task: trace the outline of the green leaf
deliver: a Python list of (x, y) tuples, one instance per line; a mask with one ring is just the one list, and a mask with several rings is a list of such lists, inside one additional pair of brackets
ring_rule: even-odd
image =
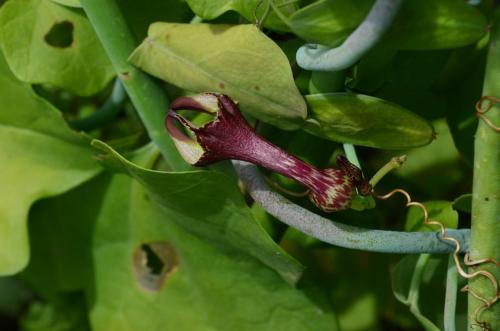
[(310, 109), (310, 116), (304, 129), (309, 132), (324, 138), (345, 143), (385, 149), (399, 149), (416, 147), (430, 143), (433, 138), (433, 130), (430, 124), (423, 119), (400, 106), (371, 96), (348, 93), (330, 93), (324, 94), (307, 95), (306, 99)]
[(103, 173), (63, 194), (38, 201), (32, 206), (29, 217), (30, 262), (19, 276), (37, 291), (38, 296), (51, 301), (56, 300), (60, 292), (72, 292), (85, 289), (93, 277), (92, 268), (92, 245), (93, 229), (110, 182), (110, 174)]
[(470, 175), (465, 171), (463, 163), (457, 150), (454, 145), (450, 131), (444, 119), (431, 122), (435, 129), (436, 137), (433, 143), (423, 147), (405, 152), (408, 156), (404, 166), (398, 168), (394, 173), (403, 178), (414, 186), (418, 190), (432, 196), (445, 196), (451, 193), (454, 194), (459, 190), (463, 189), (463, 183), (470, 179)]
[(471, 214), (472, 202), (472, 194), (465, 194), (460, 196), (454, 200), (452, 205), (455, 210)]
[(300, 37), (309, 41), (331, 46), (337, 46), (355, 29), (366, 16), (372, 4), (373, 0), (359, 0), (355, 1), (347, 0), (321, 0), (315, 2), (308, 6), (302, 8), (296, 12), (290, 17), (289, 22), (291, 30)]
[[(227, 242), (231, 234), (229, 223), (239, 224), (249, 220), (227, 213), (219, 215), (220, 219), (210, 225), (218, 230), (215, 236), (198, 236), (185, 226), (193, 226), (191, 216), (156, 204), (151, 200), (141, 184), (127, 176), (103, 174), (95, 179), (61, 196), (38, 202), (31, 216), (33, 224), (38, 223), (32, 231), (33, 249), (43, 248), (33, 258), (23, 278), (39, 280), (35, 285), (38, 290), (45, 286), (51, 297), (59, 291), (74, 291), (85, 284), (89, 304), (92, 330), (184, 330), (298, 330), (335, 330), (336, 321), (333, 313), (320, 307), (302, 291), (291, 287), (273, 270), (244, 251), (245, 240), (240, 240), (237, 248)], [(186, 181), (186, 172), (172, 189), (172, 195), (167, 195), (168, 200), (177, 194), (183, 195), (179, 182), (183, 184), (186, 194), (196, 194), (197, 189), (212, 185), (214, 196), (221, 197), (215, 202), (223, 210), (231, 209), (234, 200), (209, 181)], [(132, 155), (132, 160), (142, 166), (150, 166), (157, 160), (158, 152), (151, 145)], [(270, 251), (261, 245), (263, 235), (250, 232), (247, 239), (259, 249), (279, 257), (282, 251), (276, 246)], [(214, 206), (207, 203), (197, 205), (198, 213), (210, 214)], [(158, 175), (163, 173), (134, 167), (139, 171)], [(213, 215), (198, 220), (198, 223), (217, 217)], [(62, 284), (58, 282), (63, 277), (70, 278)], [(281, 254), (281, 260), (290, 260)], [(172, 204), (178, 203), (174, 197)]]
[[(456, 229), (458, 225), (458, 213), (454, 210), (451, 202), (447, 201), (427, 201), (423, 203), (429, 213), (429, 219), (432, 221), (437, 221), (443, 224), (447, 228), (451, 228)], [(418, 207), (411, 207), (408, 212), (405, 227), (405, 231), (424, 231), (422, 232), (438, 231), (440, 227), (433, 225), (423, 225), (424, 218), (422, 209)]]
[(384, 43), (394, 44), (399, 49), (415, 50), (438, 49), (456, 48), (471, 44), (479, 40), (486, 34), (488, 22), (484, 16), (474, 7), (461, 0), (408, 0), (403, 2), (401, 9), (391, 27), (384, 38)]
[(109, 155), (105, 158), (105, 162), (115, 168), (125, 172), (137, 179), (145, 186), (152, 199), (164, 208), (172, 211), (180, 225), (202, 238), (209, 238), (213, 244), (238, 250), (246, 253), (258, 259), (266, 265), (276, 270), (285, 279), (291, 283), (296, 282), (301, 275), (302, 269), (300, 265), (286, 254), (279, 246), (274, 243), (263, 228), (251, 217), (251, 213), (236, 186), (230, 177), (217, 172), (200, 171), (180, 173), (156, 172), (141, 168), (129, 162), (101, 141), (94, 140), (92, 144)]
[(0, 297), (0, 316), (7, 316), (12, 317), (19, 316), (26, 306), (28, 302), (32, 301), (34, 296), (34, 292), (32, 290), (27, 284), (21, 281), (16, 277), (0, 277), (0, 293), (3, 293)]
[(474, 113), (474, 107), (476, 103), (482, 95), (482, 91), (485, 73), (486, 55), (489, 43), (489, 39), (487, 36), (472, 47), (455, 51), (450, 61), (455, 63), (451, 64), (461, 69), (454, 76), (448, 75), (449, 79), (453, 80), (456, 84), (446, 97), (449, 105), (447, 109), (447, 119), (452, 135), (455, 144), (461, 155), (468, 164), (472, 166), (474, 162), (474, 139), (478, 124), (478, 120)]
[(114, 75), (114, 71), (89, 22), (78, 10), (65, 7), (48, 0), (10, 0), (0, 9), (0, 42), (5, 56), (10, 67), (18, 79), (32, 83), (47, 83), (66, 89), (78, 95), (91, 95), (103, 89)]
[[(102, 143), (95, 142), (96, 146), (110, 153), (107, 163), (111, 163), (137, 178), (139, 182), (122, 175), (114, 175), (100, 208), (93, 239), (94, 273), (95, 285), (89, 289), (88, 298), (93, 304), (90, 313), (92, 329), (98, 331), (163, 330), (337, 330), (334, 314), (319, 307), (303, 291), (293, 288), (271, 269), (287, 264), (296, 266), (267, 236), (250, 217), (236, 188), (228, 185), (225, 176), (216, 173), (198, 172), (171, 174), (143, 169), (125, 160)], [(143, 166), (151, 165), (159, 153), (147, 147), (132, 160)], [(275, 265), (269, 266), (270, 259), (262, 263), (264, 254), (272, 254)], [(144, 284), (159, 286), (149, 290)], [(161, 256), (161, 247), (169, 253)], [(241, 229), (240, 235), (236, 235), (237, 228)]]
[(58, 3), (66, 6), (71, 7), (81, 8), (80, 0), (50, 0), (56, 3)]
[(87, 138), (72, 131), (64, 121), (60, 113), (47, 102), (35, 95), (30, 86), (16, 80), (8, 69), (4, 60), (0, 56), (0, 104), (2, 108), (0, 115), (0, 180), (2, 184), (0, 190), (0, 253), (0, 275), (14, 274), (24, 268), (28, 261), (27, 215), (31, 204), (38, 199), (59, 194), (68, 190), (96, 175), (101, 169), (95, 160)]
[(224, 25), (155, 23), (150, 26), (147, 39), (131, 54), (130, 61), (143, 70), (155, 76), (180, 87), (195, 92), (215, 91), (227, 94), (239, 102), (243, 111), (261, 120), (285, 129), (294, 129), (299, 127), (306, 115), (306, 105), (294, 82), (290, 66), (286, 57), (278, 46), (253, 25), (240, 25), (234, 26)]
[(415, 113), (428, 119), (443, 117), (447, 106), (443, 91), (435, 87), (436, 81), (443, 75), (451, 52), (447, 50), (431, 51), (401, 51), (395, 52), (381, 45), (361, 60), (355, 71), (355, 77), (349, 86), (359, 93), (371, 94), (376, 97), (398, 104)]
[[(479, 40), (487, 32), (487, 21), (477, 9), (461, 0), (406, 0), (403, 4), (395, 20), (381, 42), (385, 48), (409, 49), (413, 50), (454, 48), (471, 44)], [(332, 46), (337, 46), (357, 27), (366, 16), (373, 2), (369, 0), (356, 1), (342, 0), (321, 0), (299, 10), (290, 17), (290, 26), (293, 32), (306, 40)]]
[[(392, 273), (392, 281), (393, 293), (399, 301), (408, 306), (410, 311), (417, 319), (427, 331), (437, 331), (444, 330), (443, 319), (445, 288), (444, 288), (447, 266), (447, 256), (441, 257), (436, 256), (432, 257), (426, 253), (419, 255), (410, 255), (405, 257), (397, 264)], [(464, 319), (467, 311), (467, 300), (466, 295), (458, 295), (458, 303), (456, 316), (465, 322), (457, 325), (457, 330), (465, 331), (467, 327)]]
[(149, 25), (156, 21), (179, 22), (184, 22), (188, 21), (192, 18), (193, 14), (189, 7), (184, 0), (171, 0), (167, 1), (149, 0), (143, 0), (139, 1), (133, 0), (116, 0), (122, 13), (135, 36), (137, 41), (143, 40), (146, 36)]
[(57, 298), (50, 302), (40, 302), (36, 301), (31, 304), (20, 320), (20, 331), (90, 331), (90, 328), (85, 309), (85, 301), (83, 295), (78, 293), (74, 294), (59, 295)]
[(440, 331), (440, 329), (421, 313), (419, 307), (419, 293), (423, 275), (429, 261), (430, 255), (426, 254), (422, 254), (420, 255), (411, 255), (404, 258), (398, 263), (392, 274), (392, 284), (394, 294), (399, 301), (410, 307), (410, 310), (415, 316), (427, 331)]
[[(255, 22), (255, 15), (259, 20), (263, 15), (269, 5), (270, 0), (201, 0), (187, 0), (187, 2), (195, 14), (200, 17), (207, 20), (211, 20), (216, 18), (228, 11), (236, 11), (250, 22)], [(280, 31), (289, 31), (287, 24), (280, 19), (280, 16), (288, 16), (296, 11), (296, 5), (292, 3), (281, 5), (283, 3), (287, 3), (289, 0), (273, 0), (276, 8), (277, 6), (280, 11), (280, 15), (278, 15), (272, 10), (270, 11), (268, 16), (265, 20), (264, 25), (267, 28)], [(262, 2), (260, 6), (258, 2)]]

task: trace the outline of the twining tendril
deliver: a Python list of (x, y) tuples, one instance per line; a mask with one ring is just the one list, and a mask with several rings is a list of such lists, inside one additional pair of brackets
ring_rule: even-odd
[(500, 127), (493, 124), (491, 120), (485, 115), (494, 105), (500, 103), (500, 98), (499, 98), (492, 96), (482, 96), (477, 102), (475, 106), (476, 111), (476, 115), (486, 124), (492, 129), (498, 132), (500, 132)]
[[(453, 258), (458, 272), (463, 278), (470, 279), (479, 276), (487, 277), (491, 282), (495, 291), (495, 297), (489, 300), (480, 296), (476, 293), (470, 291), (469, 287), (465, 287), (462, 291), (469, 291), (472, 295), (483, 303), (476, 309), (474, 313), (476, 325), (482, 328), (483, 331), (489, 331), (490, 329), (487, 323), (480, 321), (480, 316), (482, 312), (492, 306), (499, 298), (498, 283), (495, 277), (490, 272), (483, 270), (479, 270), (472, 273), (466, 272), (462, 267), (459, 259), (460, 245), (459, 241), (452, 237), (446, 235), (446, 230), (444, 225), (438, 221), (429, 219), (429, 212), (425, 205), (419, 202), (412, 201), (410, 194), (405, 190), (398, 188), (384, 195), (380, 195), (373, 191), (373, 195), (379, 199), (384, 200), (393, 196), (397, 193), (401, 194), (407, 199), (406, 206), (408, 207), (415, 206), (421, 209), (424, 215), (424, 225), (435, 225), (439, 227), (439, 229), (441, 240), (451, 242), (455, 247), (453, 254)], [(498, 265), (497, 261), (489, 258), (471, 261), (466, 254), (464, 263), (471, 266), (483, 263), (494, 263)]]
[(474, 260), (471, 260), (469, 256), (468, 252), (467, 252), (464, 257), (464, 264), (468, 266), (474, 266), (480, 264), (488, 263), (492, 263), (496, 265), (498, 267), (500, 267), (500, 262), (496, 261), (496, 259), (490, 258), (486, 258)]
[(488, 323), (480, 320), (480, 316), (484, 310), (488, 309), (490, 307), (498, 300), (499, 296), (497, 295), (494, 299), (489, 301), (476, 293), (477, 292), (472, 291), (468, 285), (466, 285), (460, 290), (463, 292), (467, 292), (469, 293), (478, 300), (482, 302), (483, 302), (483, 304), (477, 307), (474, 312), (474, 319), (475, 323), (470, 325), (472, 326), (476, 326), (480, 327), (483, 331), (492, 331), (492, 330)]

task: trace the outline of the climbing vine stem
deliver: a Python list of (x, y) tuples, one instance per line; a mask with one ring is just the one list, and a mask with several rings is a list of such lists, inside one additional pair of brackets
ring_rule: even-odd
[[(482, 270), (488, 271), (498, 279), (500, 278), (500, 269), (496, 263), (487, 263), (500, 260), (500, 251), (499, 246), (500, 236), (500, 133), (487, 123), (500, 123), (500, 106), (491, 100), (497, 100), (500, 95), (500, 13), (498, 9), (494, 17), (487, 60), (486, 71), (483, 87), (483, 96), (492, 96), (480, 98), (479, 109), (488, 111), (478, 111), (482, 120), (478, 121), (478, 126), (475, 137), (475, 148), (472, 205), (471, 244), (469, 256), (471, 260), (483, 260), (482, 264), (472, 263), (469, 267), (473, 271)], [(469, 300), (469, 326), (476, 329), (480, 328), (484, 330), (500, 330), (500, 306), (497, 302), (499, 297), (498, 290), (494, 291), (490, 283), (481, 276), (470, 279), (468, 286)], [(488, 100), (489, 104), (485, 104)]]
[(115, 0), (81, 0), (81, 4), (90, 21), (114, 68), (137, 112), (144, 124), (151, 139), (159, 148), (172, 170), (186, 170), (190, 168), (182, 159), (169, 136), (165, 134), (163, 124), (165, 111), (168, 107), (168, 101), (162, 88), (150, 77), (127, 62), (129, 56), (136, 47), (136, 42), (118, 5)]

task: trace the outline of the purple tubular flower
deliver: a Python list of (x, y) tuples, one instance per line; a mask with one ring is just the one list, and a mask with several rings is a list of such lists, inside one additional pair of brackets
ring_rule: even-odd
[[(247, 161), (293, 179), (307, 187), (309, 191), (309, 198), (317, 207), (326, 212), (331, 212), (349, 208), (352, 197), (356, 190), (363, 195), (371, 194), (371, 187), (364, 179), (361, 170), (351, 163), (343, 156), (336, 157), (339, 169), (330, 168), (319, 169), (297, 158), (257, 135), (242, 116), (236, 103), (226, 95), (215, 93), (205, 93), (188, 97), (180, 97), (172, 103), (165, 122), (166, 128), (186, 162), (196, 166), (201, 166), (228, 159)], [(184, 109), (214, 114), (214, 120), (200, 127), (196, 127), (176, 112)], [(185, 135), (175, 124), (176, 120), (183, 126), (192, 133), (196, 140)]]

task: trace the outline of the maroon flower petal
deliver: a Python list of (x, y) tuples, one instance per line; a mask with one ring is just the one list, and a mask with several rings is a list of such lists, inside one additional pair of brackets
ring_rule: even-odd
[[(166, 120), (166, 128), (185, 160), (194, 165), (207, 165), (221, 160), (232, 159), (247, 161), (294, 179), (308, 188), (310, 200), (321, 209), (328, 212), (346, 209), (350, 206), (352, 196), (356, 187), (360, 188), (366, 183), (360, 170), (343, 157), (337, 159), (340, 169), (327, 169), (321, 170), (289, 154), (278, 147), (257, 135), (242, 116), (236, 103), (226, 95), (215, 93), (206, 93), (190, 97), (182, 97), (175, 100), (172, 104)], [(175, 111), (187, 109), (214, 114), (214, 120), (201, 127), (195, 127)], [(175, 119), (196, 137), (196, 141), (182, 133), (174, 124)]]

